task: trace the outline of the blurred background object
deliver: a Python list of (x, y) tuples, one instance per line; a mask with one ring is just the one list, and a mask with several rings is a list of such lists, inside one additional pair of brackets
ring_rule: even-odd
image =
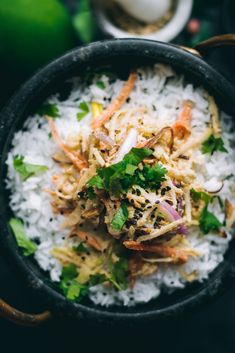
[(42, 0), (38, 1), (26, 0), (1, 0), (0, 3), (0, 54), (2, 62), (7, 65), (17, 73), (20, 71), (22, 74), (29, 73), (46, 63), (52, 58), (62, 54), (62, 53), (71, 48), (76, 44), (75, 37), (70, 18), (68, 13), (62, 4), (57, 0)]
[(193, 0), (169, 0), (165, 1), (155, 0), (139, 0), (135, 1), (131, 0), (91, 0), (92, 8), (98, 24), (101, 30), (107, 35), (111, 37), (124, 38), (137, 37), (165, 41), (171, 41), (180, 33), (187, 22), (190, 16), (193, 4)]
[(116, 3), (121, 5), (122, 8), (130, 15), (141, 21), (148, 23), (150, 23), (160, 19), (162, 17), (169, 11), (172, 4), (172, 0), (163, 0), (165, 1), (159, 0), (116, 0)]
[(4, 91), (1, 95), (2, 102), (16, 86), (33, 73), (37, 69), (51, 60), (77, 45), (75, 32), (71, 22), (71, 18), (67, 10), (59, 0), (2, 0), (0, 2), (0, 71), (1, 77), (4, 82)]
[(87, 43), (91, 42), (95, 37), (97, 32), (97, 30), (93, 16), (91, 12), (90, 4), (88, 0), (81, 0), (78, 2), (78, 7), (75, 12), (74, 18), (73, 19), (73, 23), (78, 36), (78, 37), (82, 42)]
[[(221, 9), (234, 9), (233, 1), (211, 0), (168, 0), (163, 2), (159, 0), (0, 0), (0, 75), (5, 84), (0, 97), (0, 104), (4, 102), (15, 89), (22, 82), (41, 66), (68, 50), (83, 43), (88, 43), (95, 40), (102, 39), (112, 36), (119, 37), (127, 36), (134, 37), (139, 36), (158, 39), (164, 41), (172, 41), (177, 44), (192, 46), (209, 37), (222, 31), (221, 22)], [(228, 17), (233, 19), (230, 13), (223, 10), (225, 24), (229, 23)], [(104, 12), (105, 5), (108, 4), (108, 10)], [(225, 1), (229, 6), (224, 6)], [(133, 7), (132, 3), (137, 4)]]

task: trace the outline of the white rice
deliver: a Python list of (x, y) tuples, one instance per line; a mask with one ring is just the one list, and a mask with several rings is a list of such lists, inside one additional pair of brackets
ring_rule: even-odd
[[(51, 177), (60, 167), (51, 159), (57, 148), (55, 142), (47, 136), (50, 131), (47, 123), (43, 117), (36, 115), (27, 119), (22, 130), (15, 134), (12, 143), (12, 148), (8, 156), (7, 163), (8, 167), (7, 188), (11, 190), (10, 206), (16, 216), (24, 221), (26, 232), (29, 238), (39, 240), (39, 245), (35, 255), (35, 259), (43, 270), (48, 271), (53, 281), (59, 281), (61, 270), (61, 265), (50, 253), (52, 248), (62, 244), (67, 232), (59, 227), (64, 216), (53, 214), (50, 205), (50, 197), (47, 193), (42, 192), (42, 188), (51, 187)], [(198, 259), (191, 258), (185, 265), (160, 266), (157, 272), (149, 277), (138, 279), (134, 288), (119, 292), (99, 285), (90, 289), (90, 298), (94, 303), (106, 306), (114, 304), (132, 305), (142, 302), (146, 302), (158, 296), (163, 291), (170, 293), (177, 288), (185, 288), (186, 281), (181, 272), (189, 274), (196, 270), (198, 274), (198, 282), (206, 279), (211, 271), (221, 262), (231, 237), (223, 238), (213, 233), (206, 235), (200, 235), (197, 228), (190, 228), (188, 239), (193, 247), (202, 254)], [(131, 100), (125, 106), (134, 107), (146, 105), (152, 112), (153, 119), (164, 120), (164, 125), (170, 125), (176, 120), (179, 108), (184, 100), (189, 99), (196, 103), (193, 113), (193, 126), (199, 132), (203, 131), (210, 119), (210, 115), (208, 111), (208, 102), (203, 88), (196, 88), (191, 84), (185, 83), (183, 77), (175, 74), (171, 68), (157, 63), (153, 68), (148, 68), (137, 70), (142, 74), (130, 96)], [(106, 87), (103, 91), (95, 85), (95, 81), (88, 88), (81, 83), (79, 79), (74, 79), (74, 86), (68, 99), (62, 102), (55, 96), (50, 98), (48, 102), (57, 104), (61, 116), (55, 120), (56, 126), (63, 139), (81, 130), (88, 136), (91, 131), (88, 125), (91, 118), (91, 112), (79, 123), (76, 118), (79, 102), (85, 101), (89, 102), (93, 101), (102, 103), (106, 107), (109, 98), (115, 96), (119, 91), (123, 83), (119, 78), (110, 85), (108, 78), (103, 75), (102, 79)], [(221, 112), (221, 118), (223, 122), (223, 139), (229, 154), (215, 152), (212, 157), (198, 152), (199, 161), (204, 159), (206, 163), (205, 170), (196, 165), (197, 177), (200, 182), (205, 182), (214, 177), (221, 179), (233, 173), (235, 169), (235, 158), (232, 143), (234, 136), (232, 132), (231, 118)], [(26, 162), (48, 166), (48, 171), (41, 175), (32, 177), (23, 182), (15, 171), (13, 165), (13, 156), (18, 154), (24, 156)], [(231, 202), (235, 202), (230, 190), (231, 185), (235, 182), (235, 177), (225, 181), (220, 195), (223, 200), (227, 197)], [(218, 205), (213, 205), (211, 210), (222, 222), (224, 216)]]

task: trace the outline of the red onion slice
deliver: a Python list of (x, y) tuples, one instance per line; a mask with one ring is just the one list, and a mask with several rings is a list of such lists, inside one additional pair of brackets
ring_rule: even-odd
[[(163, 201), (159, 203), (158, 208), (159, 208), (161, 212), (168, 221), (172, 222), (182, 218), (178, 212), (170, 205), (167, 202)], [(180, 225), (178, 228), (178, 232), (185, 235), (188, 233), (187, 227), (184, 225)]]

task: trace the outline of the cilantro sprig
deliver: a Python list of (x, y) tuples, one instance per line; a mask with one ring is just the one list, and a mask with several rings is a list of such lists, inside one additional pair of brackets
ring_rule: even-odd
[(111, 222), (111, 226), (114, 230), (119, 231), (121, 231), (125, 223), (128, 218), (128, 211), (127, 207), (125, 203), (122, 203), (119, 209), (118, 210), (115, 214)]
[(207, 154), (207, 153), (211, 155), (216, 151), (225, 152), (223, 153), (228, 153), (227, 149), (224, 146), (224, 142), (221, 137), (216, 138), (214, 135), (210, 135), (210, 136), (207, 140), (203, 142), (201, 150), (202, 150), (202, 153)]
[(88, 114), (90, 110), (87, 102), (82, 102), (79, 104), (79, 108), (81, 111), (77, 113), (77, 120), (80, 121)]
[(193, 200), (196, 202), (200, 201), (200, 200), (204, 201), (205, 205), (202, 210), (200, 214), (199, 221), (199, 225), (201, 230), (204, 234), (208, 234), (211, 231), (218, 231), (222, 226), (222, 224), (216, 216), (210, 212), (208, 210), (209, 202), (210, 204), (213, 200), (218, 199), (221, 209), (223, 209), (223, 205), (222, 201), (219, 196), (215, 195), (216, 196), (212, 196), (202, 191), (197, 191), (194, 189), (190, 189), (190, 194)]
[(119, 258), (119, 259), (116, 263), (110, 262), (109, 269), (109, 273), (108, 275), (102, 274), (91, 275), (89, 279), (89, 286), (93, 286), (107, 282), (111, 283), (118, 291), (125, 290), (128, 286), (128, 279), (127, 275), (128, 267), (128, 263), (127, 259), (123, 258)]
[(128, 270), (128, 263), (127, 259), (123, 258), (121, 258), (116, 262), (111, 264), (110, 267), (110, 272), (111, 276), (109, 277), (109, 281), (119, 290), (125, 290), (128, 286), (127, 272)]
[(96, 84), (97, 87), (103, 90), (106, 88), (105, 83), (102, 81), (97, 81)]
[(38, 113), (40, 116), (44, 116), (46, 115), (52, 117), (50, 118), (55, 118), (59, 117), (59, 110), (56, 104), (45, 103), (38, 109)]
[(212, 197), (212, 196), (205, 192), (201, 191), (196, 191), (195, 189), (191, 189), (190, 192), (191, 198), (192, 196), (193, 201), (198, 202), (200, 200), (204, 201), (207, 204), (211, 201)]
[(88, 293), (90, 287), (98, 285), (107, 282), (111, 283), (117, 290), (122, 290), (126, 289), (128, 285), (127, 276), (128, 267), (128, 263), (127, 259), (123, 258), (119, 258), (119, 260), (115, 262), (110, 261), (109, 266), (109, 270), (107, 274), (99, 273), (90, 275), (87, 283), (83, 284), (79, 283), (78, 280), (79, 273), (77, 268), (74, 264), (70, 264), (64, 267), (63, 267), (60, 280), (59, 286), (62, 291), (68, 300), (78, 302), (82, 300)]
[(153, 188), (157, 189), (160, 185), (160, 183), (164, 181), (167, 171), (165, 168), (158, 164), (152, 167), (148, 166), (144, 166), (142, 170), (139, 169), (138, 166), (144, 159), (152, 154), (152, 150), (145, 148), (133, 148), (129, 153), (125, 155), (122, 161), (105, 168), (99, 169), (97, 171), (97, 175), (90, 179), (88, 183), (88, 187), (94, 187), (98, 189), (104, 189), (104, 190), (118, 195), (121, 193), (125, 192), (133, 185), (138, 185), (145, 188)]
[(14, 168), (20, 175), (23, 181), (27, 180), (29, 177), (33, 176), (38, 173), (43, 173), (48, 170), (48, 167), (46, 166), (41, 165), (31, 164), (24, 162), (24, 157), (20, 155), (16, 155), (13, 159), (13, 164)]
[(22, 248), (24, 256), (28, 256), (34, 253), (37, 249), (37, 245), (27, 237), (24, 227), (23, 223), (20, 220), (15, 218), (11, 218), (9, 224), (13, 232), (17, 243), (20, 248)]
[(211, 231), (218, 231), (222, 226), (222, 224), (215, 215), (208, 211), (208, 205), (206, 205), (203, 209), (200, 215), (199, 222), (200, 228), (204, 234), (208, 234)]
[(82, 243), (77, 244), (79, 245), (73, 246), (73, 251), (77, 253), (85, 253), (89, 252), (85, 244), (83, 243), (85, 242), (80, 242)]
[(83, 284), (80, 284), (76, 279), (78, 276), (77, 267), (73, 264), (69, 264), (62, 269), (61, 279), (60, 283), (60, 287), (63, 292), (68, 300), (75, 301), (80, 301), (83, 297), (87, 295), (88, 291), (88, 286)]

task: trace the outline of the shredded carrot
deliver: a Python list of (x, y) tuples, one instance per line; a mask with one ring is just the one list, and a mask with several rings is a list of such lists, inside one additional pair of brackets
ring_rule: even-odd
[(122, 89), (117, 97), (114, 98), (114, 99), (106, 110), (101, 114), (99, 118), (95, 119), (92, 123), (93, 130), (99, 128), (107, 122), (117, 110), (121, 108), (121, 106), (125, 103), (131, 92), (133, 88), (136, 81), (137, 75), (136, 71), (132, 71), (129, 76), (127, 82), (123, 85)]
[(52, 175), (51, 177), (51, 181), (54, 183), (58, 180), (59, 176), (60, 175)]
[(80, 153), (75, 153), (72, 151), (71, 151), (69, 147), (65, 144), (64, 143), (59, 135), (54, 122), (52, 118), (48, 117), (46, 117), (47, 119), (51, 130), (52, 136), (57, 143), (59, 147), (63, 150), (66, 155), (74, 165), (79, 171), (84, 168), (88, 168), (88, 164), (84, 157), (79, 154)]
[(75, 235), (79, 237), (82, 241), (84, 241), (89, 245), (95, 249), (99, 251), (103, 251), (103, 247), (98, 241), (98, 240), (87, 232), (78, 230), (75, 229), (72, 233), (71, 231), (71, 236)]
[(174, 136), (178, 137), (179, 139), (183, 139), (185, 136), (190, 134), (191, 132), (192, 109), (194, 107), (194, 103), (192, 101), (188, 100), (187, 100), (183, 102), (182, 110), (177, 120), (172, 127), (174, 132)]
[(172, 258), (177, 262), (183, 263), (187, 262), (189, 254), (186, 251), (173, 248), (160, 245), (147, 245), (139, 243), (135, 241), (124, 241), (124, 246), (129, 249), (137, 251), (142, 251), (156, 253), (163, 256)]
[(108, 148), (109, 146), (102, 141), (100, 141), (99, 144), (99, 148), (100, 150), (104, 150)]
[(47, 193), (52, 196), (56, 195), (56, 192), (48, 188), (44, 188), (41, 190)]

